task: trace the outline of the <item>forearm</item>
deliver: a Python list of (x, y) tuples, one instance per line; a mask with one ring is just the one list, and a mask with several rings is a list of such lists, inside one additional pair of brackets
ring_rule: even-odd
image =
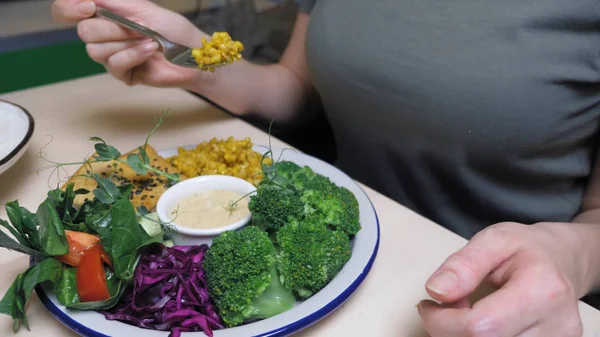
[(309, 90), (292, 72), (282, 65), (278, 64), (268, 65), (256, 65), (242, 59), (230, 65), (219, 69), (213, 73), (204, 72), (199, 74), (195, 80), (187, 89), (199, 93), (233, 113), (239, 115), (253, 114), (268, 119), (274, 118), (281, 122), (289, 121), (297, 118), (302, 108)]
[(575, 217), (572, 222), (565, 226), (568, 232), (572, 233), (570, 243), (575, 251), (581, 253), (575, 255), (579, 256), (578, 261), (573, 261), (573, 263), (579, 264), (582, 271), (581, 287), (583, 290), (582, 296), (591, 292), (596, 292), (600, 290), (600, 209), (590, 209), (582, 212)]

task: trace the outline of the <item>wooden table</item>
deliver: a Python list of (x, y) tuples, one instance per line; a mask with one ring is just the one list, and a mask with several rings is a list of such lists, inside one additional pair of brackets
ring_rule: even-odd
[[(158, 131), (151, 142), (158, 150), (185, 144), (195, 144), (214, 137), (223, 138), (231, 135), (237, 138), (251, 137), (255, 143), (263, 143), (268, 139), (266, 134), (182, 90), (141, 87), (128, 88), (105, 74), (78, 80), (2, 95), (0, 98), (22, 105), (32, 113), (36, 121), (35, 133), (29, 150), (15, 166), (0, 176), (0, 204), (17, 199), (26, 207), (35, 210), (48, 191), (48, 171), (35, 173), (45, 163), (36, 156), (42, 147), (53, 137), (52, 143), (45, 148), (48, 158), (60, 162), (78, 161), (91, 153), (93, 144), (86, 140), (91, 136), (103, 137), (125, 152), (142, 143), (153, 124), (153, 118), (158, 116), (163, 110), (170, 109), (173, 114)], [(374, 336), (422, 337), (427, 336), (422, 327), (415, 305), (426, 296), (424, 284), (429, 275), (450, 254), (465, 244), (465, 240), (372, 190), (364, 187), (374, 204), (381, 222), (381, 240), (378, 256), (370, 273), (356, 293), (339, 309), (315, 325), (299, 333), (298, 336)], [(31, 332), (22, 328), (17, 336), (70, 336), (74, 334), (51, 317), (34, 294), (29, 304), (28, 313)], [(0, 255), (0, 293), (4, 293), (16, 276), (27, 268), (28, 257), (2, 249)], [(580, 302), (580, 308), (586, 336), (600, 336), (600, 311)], [(12, 336), (11, 319), (3, 315), (0, 319), (0, 336)], [(0, 210), (0, 218), (7, 218), (3, 206)], [(274, 139), (274, 146), (286, 146)]]

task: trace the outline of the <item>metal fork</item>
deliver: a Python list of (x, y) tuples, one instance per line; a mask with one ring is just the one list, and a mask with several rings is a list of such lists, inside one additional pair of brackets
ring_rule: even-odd
[(196, 61), (192, 55), (192, 48), (175, 43), (167, 39), (155, 31), (134, 22), (103, 8), (98, 8), (95, 16), (102, 17), (129, 29), (131, 29), (151, 38), (158, 43), (167, 61), (178, 66), (206, 70), (226, 65), (226, 63), (220, 63), (199, 67)]

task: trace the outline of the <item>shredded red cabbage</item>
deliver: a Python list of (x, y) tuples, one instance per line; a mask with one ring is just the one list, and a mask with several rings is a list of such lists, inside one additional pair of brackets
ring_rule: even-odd
[(213, 337), (213, 330), (222, 329), (224, 325), (209, 296), (203, 270), (201, 264), (208, 246), (175, 246), (170, 248), (160, 244), (156, 244), (143, 253), (136, 268), (132, 290), (127, 293), (116, 307), (102, 313), (109, 320), (117, 320), (144, 328), (163, 331), (171, 331), (169, 337), (179, 337), (181, 332), (194, 331), (204, 331), (208, 336)]

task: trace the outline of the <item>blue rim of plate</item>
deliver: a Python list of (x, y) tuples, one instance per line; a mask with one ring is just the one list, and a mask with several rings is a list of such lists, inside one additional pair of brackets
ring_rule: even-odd
[[(271, 337), (288, 336), (307, 328), (321, 320), (334, 311), (346, 301), (358, 288), (362, 283), (370, 271), (378, 253), (380, 238), (380, 226), (377, 212), (367, 193), (359, 186), (358, 186), (369, 202), (374, 213), (377, 230), (377, 238), (374, 249), (365, 267), (360, 275), (354, 280), (350, 286), (343, 291), (335, 298), (320, 309), (298, 320), (277, 329), (266, 332), (252, 337)], [(66, 327), (84, 337), (111, 337), (87, 327), (74, 320), (67, 314), (58, 308), (48, 297), (43, 289), (39, 285), (35, 288), (38, 296), (42, 303), (53, 316)]]
[(32, 137), (35, 129), (35, 121), (33, 117), (29, 111), (23, 107), (15, 103), (0, 99), (0, 102), (11, 105), (18, 108), (24, 112), (28, 119), (29, 123), (27, 132), (25, 136), (17, 146), (5, 157), (0, 159), (0, 166), (1, 166), (7, 163), (14, 157), (28, 144)]

